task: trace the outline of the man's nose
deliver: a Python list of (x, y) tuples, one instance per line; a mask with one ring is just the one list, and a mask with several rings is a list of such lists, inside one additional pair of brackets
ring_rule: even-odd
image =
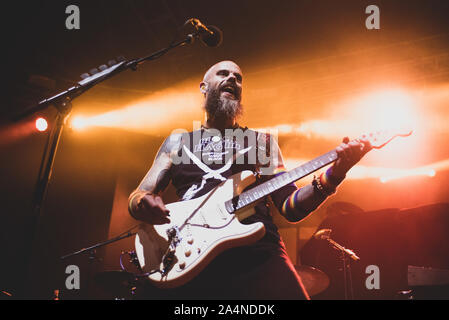
[(229, 82), (236, 83), (236, 79), (235, 75), (231, 74), (228, 76), (227, 82)]

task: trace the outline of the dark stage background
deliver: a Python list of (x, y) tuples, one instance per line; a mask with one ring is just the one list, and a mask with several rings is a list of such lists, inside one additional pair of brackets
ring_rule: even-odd
[[(368, 155), (353, 173), (334, 196), (307, 219), (296, 225), (286, 223), (279, 216), (275, 217), (293, 263), (313, 265), (337, 278), (332, 258), (319, 259), (310, 252), (311, 237), (327, 218), (329, 205), (341, 201), (351, 202), (366, 212), (383, 212), (363, 219), (334, 226), (343, 234), (353, 226), (362, 229), (372, 222), (383, 227), (359, 234), (356, 243), (338, 233), (343, 244), (360, 250), (385, 269), (381, 290), (374, 292), (357, 291), (360, 299), (392, 299), (396, 290), (406, 290), (408, 284), (395, 282), (406, 263), (449, 269), (447, 246), (430, 257), (403, 262), (395, 252), (389, 266), (382, 264), (386, 257), (375, 256), (374, 237), (383, 238), (382, 245), (395, 244), (395, 227), (400, 228), (396, 210), (389, 214), (388, 208), (418, 208), (424, 227), (417, 233), (401, 233), (401, 241), (415, 245), (433, 235), (436, 227), (447, 224), (447, 205), (442, 204), (431, 210), (426, 205), (448, 202), (448, 175), (449, 29), (449, 1), (366, 1), (362, 0), (328, 1), (184, 1), (180, 0), (118, 1), (95, 0), (91, 1), (16, 1), (2, 7), (2, 48), (3, 90), (0, 114), (0, 191), (1, 199), (0, 248), (1, 252), (0, 289), (10, 292), (15, 298), (31, 297), (50, 300), (55, 289), (61, 289), (61, 299), (100, 298), (106, 297), (92, 281), (94, 274), (106, 270), (119, 270), (119, 252), (133, 249), (133, 239), (127, 239), (98, 251), (99, 260), (92, 261), (85, 255), (62, 262), (57, 257), (118, 235), (136, 223), (127, 215), (126, 198), (146, 173), (163, 139), (175, 128), (192, 129), (192, 120), (202, 121), (201, 98), (198, 87), (204, 73), (213, 64), (222, 60), (235, 60), (244, 72), (244, 114), (239, 123), (255, 128), (289, 125), (302, 130), (281, 132), (279, 142), (288, 165), (293, 166), (328, 151), (339, 143), (344, 135), (355, 135), (363, 125), (360, 119), (369, 112), (362, 104), (348, 100), (378, 90), (399, 88), (420, 103), (408, 113), (419, 126), (414, 139), (393, 142), (388, 148)], [(143, 65), (135, 72), (128, 71), (99, 85), (74, 102), (72, 116), (94, 117), (114, 112), (112, 119), (104, 116), (98, 125), (81, 132), (68, 126), (63, 132), (38, 232), (30, 278), (24, 261), (30, 250), (30, 220), (33, 192), (47, 135), (32, 129), (33, 117), (14, 123), (10, 117), (31, 105), (76, 83), (80, 75), (120, 55), (130, 59), (143, 56), (168, 45), (187, 19), (192, 17), (220, 27), (225, 37), (219, 48), (207, 48), (198, 41), (192, 45), (172, 51), (160, 59)], [(374, 168), (397, 170), (421, 168), (434, 170), (432, 174), (412, 175), (382, 184)], [(71, 263), (81, 268), (81, 291), (64, 291), (65, 269)], [(67, 30), (65, 7), (78, 4), (81, 14), (81, 30)], [(365, 8), (372, 3), (380, 8), (381, 30), (367, 30)], [(332, 281), (332, 285), (320, 298), (341, 299), (341, 284)], [(438, 238), (425, 244), (433, 247), (448, 240), (439, 228)], [(51, 120), (56, 112), (51, 108), (40, 113)], [(173, 190), (169, 190), (165, 201), (175, 200)], [(398, 120), (408, 117), (392, 113), (389, 117)], [(410, 226), (420, 221), (410, 215)], [(315, 250), (322, 250), (321, 258), (327, 251), (319, 246)], [(364, 279), (360, 276), (357, 289)]]

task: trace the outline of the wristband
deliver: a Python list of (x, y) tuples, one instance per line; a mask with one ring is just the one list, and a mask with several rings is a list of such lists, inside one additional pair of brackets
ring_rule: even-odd
[(345, 174), (343, 177), (337, 177), (333, 175), (333, 167), (331, 167), (325, 172), (326, 178), (326, 179), (329, 183), (335, 187), (336, 187), (343, 181), (346, 176)]
[[(151, 194), (150, 192), (146, 192), (143, 194), (142, 195), (142, 190), (140, 190), (136, 192), (135, 191), (133, 195), (132, 193), (131, 195), (128, 202), (128, 209), (132, 217), (136, 218), (135, 211), (134, 213), (133, 206), (133, 201), (134, 201), (136, 197), (141, 196), (142, 199), (146, 194)], [(140, 200), (140, 199), (139, 198), (137, 205), (138, 207)]]

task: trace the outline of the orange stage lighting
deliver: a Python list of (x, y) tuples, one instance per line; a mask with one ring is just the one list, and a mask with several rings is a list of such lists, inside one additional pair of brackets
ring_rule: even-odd
[(70, 125), (72, 129), (80, 131), (80, 130), (84, 130), (85, 128), (89, 126), (89, 122), (86, 118), (81, 116), (76, 116), (78, 117), (75, 117), (71, 120)]
[(37, 127), (36, 120), (32, 119), (27, 119), (27, 120), (12, 124), (7, 125), (0, 128), (0, 146), (8, 145), (16, 142), (31, 135), (36, 133)]
[[(434, 177), (437, 171), (442, 171), (449, 170), (449, 159), (416, 168), (408, 169), (393, 168), (359, 165), (356, 165), (348, 172), (347, 177), (348, 180), (371, 179), (379, 179), (380, 182), (385, 183), (392, 180), (415, 176), (421, 176)], [(286, 167), (290, 169), (294, 168), (309, 161), (308, 159), (295, 159), (289, 158), (285, 160)], [(312, 178), (305, 178), (305, 182)]]
[(167, 133), (178, 128), (191, 128), (193, 120), (200, 120), (203, 118), (202, 103), (202, 98), (199, 92), (192, 90), (193, 85), (181, 85), (176, 89), (168, 89), (152, 95), (147, 98), (127, 106), (123, 108), (100, 114), (91, 116), (74, 116), (70, 122), (71, 126), (74, 130), (81, 130), (94, 127), (112, 128), (150, 134), (156, 134)]
[(414, 109), (415, 103), (413, 96), (404, 90), (398, 89), (393, 89), (391, 90), (383, 90), (362, 96), (356, 99), (353, 103), (353, 105), (356, 109), (356, 114), (368, 130), (376, 131), (377, 130), (391, 130), (408, 131), (415, 128), (418, 124), (416, 112)]
[(384, 90), (377, 90), (370, 93), (363, 94), (351, 99), (342, 101), (329, 107), (328, 106), (329, 114), (325, 119), (310, 119), (298, 124), (282, 124), (275, 126), (262, 128), (259, 130), (278, 130), (280, 135), (301, 135), (301, 136), (330, 139), (340, 139), (345, 136), (349, 136), (355, 138), (367, 133), (381, 131), (409, 132), (416, 129), (419, 125), (419, 117), (416, 111), (415, 102), (415, 97), (410, 93), (402, 89), (388, 89)]
[(436, 173), (434, 169), (424, 168), (416, 168), (418, 169), (404, 170), (397, 170), (391, 174), (392, 175), (380, 177), (380, 182), (385, 183), (391, 180), (414, 176), (423, 176), (434, 177)]

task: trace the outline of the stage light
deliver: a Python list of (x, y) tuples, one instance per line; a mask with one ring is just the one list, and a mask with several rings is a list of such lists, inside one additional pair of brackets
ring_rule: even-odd
[(168, 134), (173, 130), (178, 128), (191, 129), (193, 121), (199, 121), (203, 118), (202, 101), (201, 95), (191, 88), (197, 88), (189, 82), (189, 85), (181, 84), (174, 89), (168, 89), (153, 94), (139, 101), (134, 102), (122, 108), (99, 114), (81, 116), (76, 114), (70, 122), (73, 130), (85, 130), (93, 127), (110, 128), (118, 129), (149, 134)]
[(48, 124), (45, 118), (40, 117), (36, 119), (35, 124), (37, 130), (41, 132), (45, 132), (48, 128)]
[(70, 124), (72, 129), (77, 130), (84, 130), (89, 124), (86, 118), (79, 116), (73, 118)]
[(391, 175), (387, 176), (380, 177), (380, 182), (385, 183), (389, 181), (407, 177), (418, 176), (423, 176), (434, 177), (436, 173), (434, 169), (426, 168), (415, 168), (417, 169), (403, 170), (396, 170), (398, 171), (392, 173)]
[(414, 104), (414, 98), (404, 90), (395, 89), (393, 90), (383, 90), (369, 94), (361, 98), (360, 105), (360, 109), (363, 113), (366, 125), (373, 130), (388, 130), (409, 131), (416, 127), (418, 120), (413, 108)]
[(275, 126), (260, 128), (257, 130), (277, 130), (280, 135), (295, 135), (304, 136), (308, 138), (340, 139), (346, 136), (353, 138), (359, 137), (363, 134), (367, 134), (380, 131), (399, 132), (408, 132), (412, 130), (416, 130), (419, 125), (419, 117), (416, 111), (414, 95), (403, 89), (386, 89), (384, 90), (377, 90), (362, 94), (350, 99), (340, 101), (329, 107), (330, 111), (326, 119), (312, 119), (296, 124), (280, 124)]

